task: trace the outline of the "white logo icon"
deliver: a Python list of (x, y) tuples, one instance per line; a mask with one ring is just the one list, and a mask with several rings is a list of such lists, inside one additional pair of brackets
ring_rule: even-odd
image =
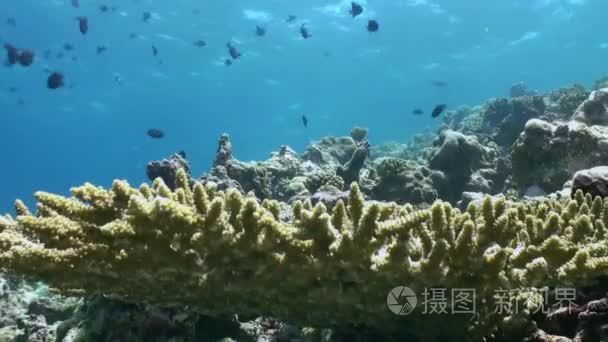
[(391, 290), (388, 294), (387, 299), (387, 305), (390, 310), (395, 314), (400, 315), (406, 315), (410, 313), (415, 309), (417, 302), (417, 296), (411, 288), (404, 286), (397, 286)]

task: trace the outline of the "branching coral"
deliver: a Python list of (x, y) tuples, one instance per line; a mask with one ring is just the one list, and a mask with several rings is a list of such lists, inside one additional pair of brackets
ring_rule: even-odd
[[(608, 218), (608, 201), (583, 196), (580, 192), (568, 203), (509, 204), (503, 200), (486, 199), (480, 207), (471, 206), (464, 212), (437, 201), (430, 209), (416, 211), (409, 205), (366, 203), (358, 187), (353, 184), (348, 203), (339, 202), (330, 214), (322, 204), (312, 208), (309, 203), (295, 202), (292, 222), (280, 222), (280, 203), (268, 200), (260, 204), (255, 198), (230, 190), (224, 193), (209, 184), (190, 187), (185, 172), (179, 171), (176, 191), (171, 191), (160, 179), (136, 189), (116, 180), (109, 191), (89, 184), (72, 189), (71, 199), (39, 191), (36, 195), (38, 204), (36, 217), (19, 201), (16, 219), (0, 218), (0, 269), (45, 281), (62, 292), (82, 291), (87, 294), (101, 293), (128, 301), (152, 303), (163, 306), (186, 306), (212, 314), (251, 313), (273, 316), (299, 323), (321, 326), (367, 325), (385, 331), (408, 330), (424, 332), (425, 341), (434, 336), (463, 336), (463, 340), (490, 334), (499, 322), (516, 320), (498, 313), (481, 300), (493, 297), (495, 290), (557, 285), (588, 285), (608, 268), (607, 230)], [(404, 284), (419, 292), (426, 287), (475, 288), (477, 292), (477, 315), (425, 315), (417, 311), (407, 316), (396, 316), (386, 307), (386, 296), (393, 287)], [(529, 311), (538, 303), (533, 290), (522, 291), (520, 297), (526, 299)], [(443, 329), (434, 328), (440, 320)]]

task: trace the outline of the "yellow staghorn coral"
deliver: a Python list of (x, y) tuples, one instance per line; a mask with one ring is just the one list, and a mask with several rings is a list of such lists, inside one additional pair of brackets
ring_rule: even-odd
[[(293, 204), (290, 220), (282, 220), (286, 205), (269, 199), (260, 204), (253, 195), (243, 196), (235, 191), (222, 192), (212, 185), (190, 184), (184, 172), (179, 172), (176, 191), (171, 191), (160, 179), (136, 189), (121, 181), (115, 181), (111, 189), (103, 189), (89, 184), (73, 189), (71, 198), (40, 192), (36, 193), (37, 214), (33, 216), (22, 202), (16, 202), (16, 218), (0, 217), (0, 270), (19, 274), (43, 281), (63, 292), (100, 293), (127, 301), (193, 308), (202, 312), (221, 315), (235, 313), (268, 315), (299, 323), (320, 326), (365, 325), (388, 331), (405, 330), (425, 331), (425, 341), (431, 334), (478, 338), (492, 334), (499, 323), (519, 322), (522, 316), (496, 313), (486, 300), (493, 298), (499, 289), (519, 289), (517, 300), (527, 304), (525, 314), (540, 305), (537, 286), (586, 286), (608, 271), (608, 244), (606, 226), (608, 219), (608, 201), (578, 194), (570, 202), (514, 203), (486, 198), (480, 207), (472, 205), (464, 212), (438, 201), (429, 210), (415, 210), (409, 205), (366, 203), (357, 185), (353, 184), (348, 203), (339, 202), (330, 214), (321, 203), (314, 208), (307, 202)], [(387, 307), (386, 299), (390, 289), (404, 284), (420, 294), (427, 288), (470, 288), (476, 291), (477, 315), (429, 315), (416, 311), (407, 316), (394, 315)], [(433, 328), (440, 321), (444, 330)]]

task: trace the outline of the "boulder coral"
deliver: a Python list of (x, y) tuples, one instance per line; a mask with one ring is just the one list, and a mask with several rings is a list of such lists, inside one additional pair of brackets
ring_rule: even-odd
[[(353, 183), (347, 202), (339, 201), (331, 213), (321, 204), (314, 207), (308, 202), (295, 202), (290, 221), (280, 221), (280, 203), (269, 199), (262, 202), (233, 190), (219, 191), (210, 183), (189, 185), (187, 174), (180, 170), (176, 190), (169, 189), (160, 178), (151, 184), (133, 188), (124, 181), (115, 181), (110, 190), (88, 184), (74, 188), (69, 198), (44, 192), (35, 193), (38, 203), (35, 216), (20, 200), (16, 204), (16, 218), (0, 216), (0, 270), (44, 281), (62, 293), (101, 294), (128, 302), (155, 304), (164, 307), (185, 307), (209, 314), (263, 314), (302, 324), (321, 326), (371, 326), (381, 331), (421, 334), (421, 340), (430, 341), (448, 336), (457, 340), (473, 340), (498, 333), (497, 328), (532, 331), (533, 325), (527, 317), (543, 303), (537, 288), (543, 286), (587, 286), (608, 271), (608, 201), (578, 192), (573, 199), (565, 202), (508, 203), (502, 198), (493, 201), (487, 197), (480, 206), (471, 205), (463, 212), (443, 202), (436, 202), (427, 210), (414, 210), (412, 206), (365, 202), (358, 186)], [(425, 314), (417, 309), (408, 316), (397, 316), (387, 309), (387, 294), (398, 285), (406, 285), (420, 294), (427, 288), (475, 288), (476, 314), (446, 315)], [(500, 289), (514, 290), (522, 309), (519, 313), (497, 312), (491, 301)]]

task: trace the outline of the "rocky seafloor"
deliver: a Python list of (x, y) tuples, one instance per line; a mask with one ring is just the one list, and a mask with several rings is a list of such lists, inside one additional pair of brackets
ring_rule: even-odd
[[(496, 98), (476, 107), (464, 107), (448, 112), (438, 130), (414, 136), (408, 143), (375, 144), (368, 140), (366, 128), (354, 128), (348, 136), (326, 137), (308, 146), (302, 154), (285, 145), (264, 161), (244, 162), (239, 160), (227, 134), (219, 138), (214, 166), (204, 175), (192, 175), (186, 154), (182, 152), (148, 164), (147, 175), (151, 180), (160, 177), (169, 188), (176, 188), (178, 169), (186, 170), (192, 182), (212, 183), (220, 190), (235, 189), (243, 194), (253, 194), (258, 200), (273, 199), (286, 203), (311, 200), (312, 205), (323, 203), (329, 210), (341, 200), (347, 200), (351, 183), (356, 182), (368, 201), (407, 203), (420, 208), (427, 208), (438, 199), (449, 202), (463, 210), (471, 203), (479, 202), (486, 196), (504, 196), (509, 200), (537, 200), (569, 197), (577, 188), (594, 196), (608, 197), (608, 80), (597, 81), (592, 90), (576, 84), (544, 94), (528, 91), (523, 84), (514, 85), (509, 98)], [(100, 295), (89, 297), (68, 297), (57, 295), (44, 284), (27, 281), (14, 275), (0, 275), (0, 341), (104, 341), (404, 341), (419, 341), (413, 337), (389, 336), (374, 331), (373, 326), (321, 328), (297, 326), (271, 317), (212, 317), (182, 309), (161, 309), (149, 305), (126, 303)], [(608, 341), (608, 284), (601, 280), (595, 287), (582, 289), (574, 310), (555, 309), (532, 317), (536, 328), (523, 338), (497, 334), (486, 340), (507, 341)], [(289, 221), (290, 212), (284, 209), (282, 219)]]

